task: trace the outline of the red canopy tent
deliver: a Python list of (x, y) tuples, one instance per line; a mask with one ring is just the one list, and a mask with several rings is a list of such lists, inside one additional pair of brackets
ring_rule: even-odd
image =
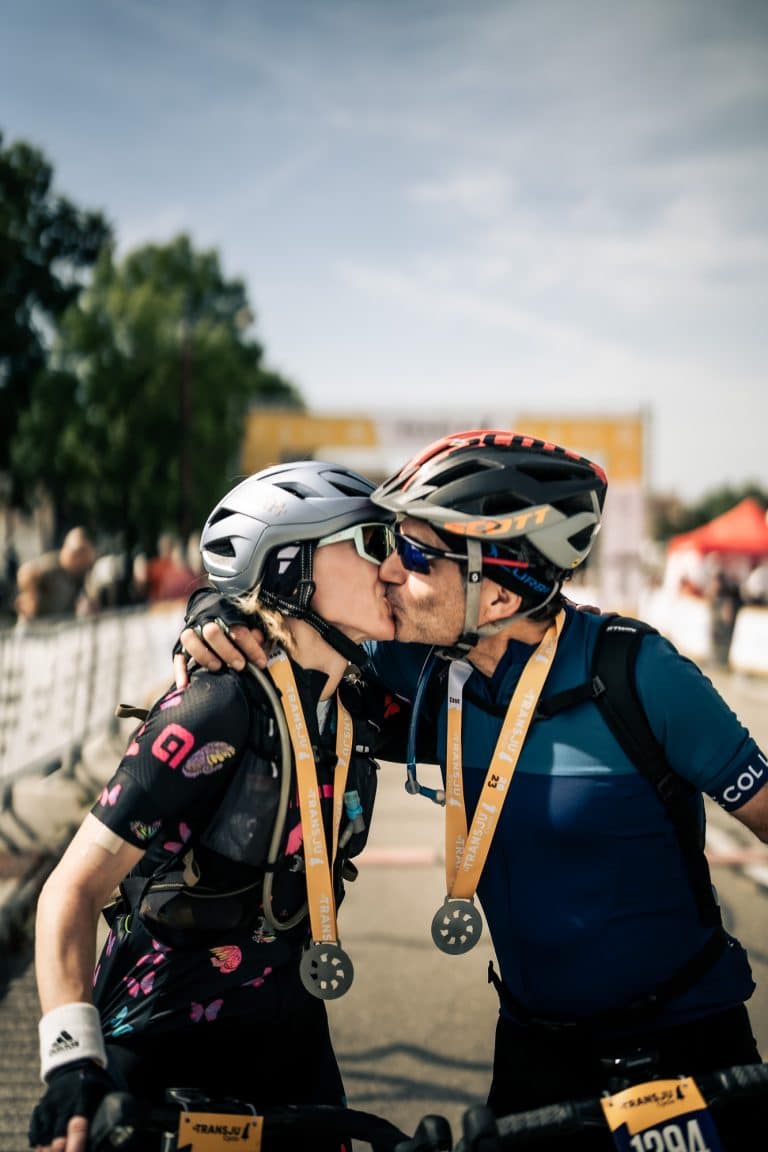
[(731, 509), (696, 529), (670, 538), (667, 545), (669, 551), (691, 549), (701, 554), (713, 552), (744, 555), (755, 557), (768, 555), (768, 523), (765, 512), (754, 498), (746, 498)]

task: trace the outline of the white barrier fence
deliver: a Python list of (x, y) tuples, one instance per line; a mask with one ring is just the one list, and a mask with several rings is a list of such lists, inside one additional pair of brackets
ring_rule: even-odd
[(729, 666), (734, 671), (743, 673), (768, 675), (768, 608), (743, 607), (737, 615), (729, 652)]
[[(712, 608), (707, 600), (675, 593), (662, 589), (656, 589), (641, 600), (638, 614), (661, 632), (684, 654), (698, 663), (707, 664), (714, 659), (712, 620)], [(732, 671), (752, 675), (768, 675), (768, 608), (746, 606), (738, 610), (727, 654), (727, 666)]]
[[(86, 740), (115, 731), (114, 709), (118, 702), (148, 704), (172, 678), (171, 650), (183, 622), (184, 602), (173, 601), (148, 608), (124, 609), (90, 618), (51, 623), (42, 621), (0, 632), (0, 787), (22, 774), (70, 764)], [(706, 665), (713, 658), (710, 609), (705, 601), (656, 590), (639, 605), (639, 615), (658, 628), (685, 654)], [(728, 655), (729, 668), (738, 673), (768, 675), (768, 609), (744, 607), (738, 614)]]
[(183, 623), (184, 603), (175, 601), (155, 606), (117, 610), (94, 617), (50, 623), (41, 620), (0, 632), (0, 787), (22, 775), (72, 763), (85, 741), (115, 729), (114, 709), (118, 703), (147, 704), (173, 677), (170, 651)]

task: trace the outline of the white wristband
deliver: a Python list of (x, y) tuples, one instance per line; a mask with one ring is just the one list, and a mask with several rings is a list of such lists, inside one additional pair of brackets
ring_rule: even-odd
[(64, 1004), (44, 1015), (39, 1023), (41, 1078), (45, 1084), (50, 1073), (59, 1066), (80, 1059), (92, 1059), (103, 1067), (108, 1064), (98, 1011), (94, 1005), (85, 1002)]

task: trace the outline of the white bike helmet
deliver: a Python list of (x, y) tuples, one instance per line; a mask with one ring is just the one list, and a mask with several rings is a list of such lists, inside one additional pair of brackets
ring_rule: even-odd
[(360, 662), (362, 650), (316, 615), (309, 606), (314, 590), (312, 575), (314, 548), (321, 539), (357, 524), (392, 524), (393, 515), (370, 501), (373, 484), (362, 476), (346, 468), (326, 462), (307, 460), (274, 466), (246, 478), (221, 499), (210, 514), (201, 533), (200, 547), (204, 566), (212, 585), (227, 597), (245, 594), (259, 585), (259, 600), (285, 614), (308, 619), (332, 645), (353, 661)]

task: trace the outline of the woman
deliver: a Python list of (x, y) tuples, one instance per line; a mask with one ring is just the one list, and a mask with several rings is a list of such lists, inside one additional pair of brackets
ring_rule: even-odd
[[(194, 670), (186, 690), (171, 689), (155, 703), (41, 893), (37, 909), (35, 962), (42, 1017), (40, 1024), (42, 1077), (48, 1089), (33, 1112), (29, 1143), (56, 1152), (83, 1152), (88, 1122), (103, 1095), (117, 1085), (161, 1103), (167, 1085), (187, 1085), (260, 1104), (343, 1103), (343, 1086), (329, 1035), (324, 999), (344, 994), (352, 980), (352, 963), (339, 942), (335, 913), (354, 868), (348, 860), (363, 849), (376, 788), (378, 721), (387, 711), (387, 735), (398, 740), (397, 705), (348, 669), (363, 662), (362, 639), (392, 639), (394, 629), (377, 568), (391, 546), (391, 516), (369, 502), (370, 482), (338, 466), (311, 461), (270, 468), (241, 482), (214, 508), (201, 535), (201, 554), (213, 586), (266, 623), (271, 657), (267, 673)], [(111, 927), (93, 975), (98, 917), (102, 908)], [(119, 884), (117, 899), (104, 906)]]

